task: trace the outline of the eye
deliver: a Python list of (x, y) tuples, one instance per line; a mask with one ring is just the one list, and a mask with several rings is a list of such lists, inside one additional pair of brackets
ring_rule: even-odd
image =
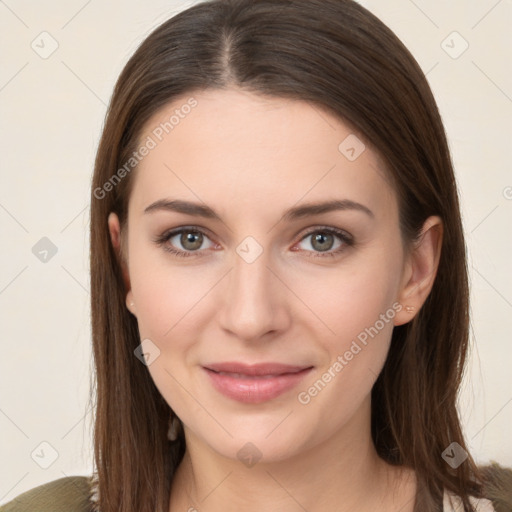
[[(212, 242), (204, 231), (195, 227), (183, 227), (170, 231), (166, 232), (156, 238), (154, 241), (157, 245), (162, 246), (164, 250), (179, 257), (204, 256), (203, 250), (218, 246)], [(299, 244), (303, 244), (309, 239), (308, 247), (299, 249), (305, 251), (311, 257), (333, 257), (341, 253), (349, 247), (354, 245), (354, 241), (351, 235), (344, 231), (339, 229), (338, 228), (317, 228), (303, 236)], [(204, 241), (210, 241), (210, 243), (207, 247), (203, 247)], [(298, 249), (292, 248), (292, 251), (297, 251)]]
[(175, 255), (184, 257), (200, 255), (200, 249), (207, 249), (213, 247), (213, 243), (206, 247), (202, 247), (204, 242), (209, 239), (204, 232), (196, 228), (180, 228), (180, 229), (164, 233), (164, 234), (156, 238), (155, 241), (158, 245), (163, 246), (163, 249)]
[[(310, 252), (312, 257), (320, 257), (329, 256), (333, 257), (345, 250), (347, 248), (354, 245), (353, 237), (344, 231), (334, 228), (317, 228), (313, 231), (311, 231), (302, 238), (300, 243), (305, 243), (306, 248), (302, 247), (306, 252)], [(313, 249), (311, 250), (307, 247), (308, 246)]]

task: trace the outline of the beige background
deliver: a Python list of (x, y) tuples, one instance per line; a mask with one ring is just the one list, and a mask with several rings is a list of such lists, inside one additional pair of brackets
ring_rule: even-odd
[[(129, 56), (152, 29), (193, 2), (128, 0), (123, 2), (6, 0), (0, 2), (0, 41), (2, 64), (0, 71), (0, 145), (1, 151), (0, 222), (2, 233), (0, 292), (2, 339), (0, 413), (0, 504), (36, 485), (68, 475), (92, 472), (90, 412), (86, 410), (90, 370), (88, 243), (89, 187), (97, 141), (114, 82)], [(511, 50), (512, 0), (481, 0), (433, 1), (419, 0), (371, 0), (361, 2), (390, 26), (411, 50), (429, 79), (445, 122), (460, 187), (471, 270), (473, 347), (466, 381), (461, 398), (461, 413), (470, 447), (479, 463), (494, 460), (512, 466), (512, 381), (511, 372), (512, 282), (511, 259), (512, 177), (510, 169), (512, 102)], [(56, 255), (49, 252), (45, 264), (31, 250), (45, 236), (57, 249)], [(39, 56), (51, 50), (58, 43), (54, 54)]]

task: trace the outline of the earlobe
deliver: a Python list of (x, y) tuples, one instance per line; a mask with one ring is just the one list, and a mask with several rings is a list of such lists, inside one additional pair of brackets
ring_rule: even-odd
[(126, 306), (129, 311), (135, 316), (136, 316), (135, 311), (135, 304), (133, 298), (133, 294), (131, 290), (129, 290), (126, 296)]
[(394, 325), (401, 325), (411, 321), (421, 308), (430, 293), (436, 278), (441, 252), (443, 232), (442, 220), (437, 216), (432, 216), (425, 221), (420, 237), (412, 246), (404, 272), (404, 282), (398, 299), (403, 308), (395, 315)]

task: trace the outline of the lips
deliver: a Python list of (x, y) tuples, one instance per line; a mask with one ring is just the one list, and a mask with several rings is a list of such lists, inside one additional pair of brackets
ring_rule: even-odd
[(295, 373), (309, 367), (307, 366), (296, 366), (278, 363), (263, 363), (248, 365), (243, 363), (233, 362), (225, 362), (221, 363), (214, 363), (205, 365), (205, 368), (221, 373), (237, 374), (247, 376), (276, 376), (288, 373)]
[(250, 365), (236, 362), (225, 362), (221, 363), (212, 363), (203, 367), (215, 389), (231, 399), (246, 403), (259, 403), (270, 400), (295, 387), (311, 370), (312, 366), (301, 366), (276, 363), (263, 363)]

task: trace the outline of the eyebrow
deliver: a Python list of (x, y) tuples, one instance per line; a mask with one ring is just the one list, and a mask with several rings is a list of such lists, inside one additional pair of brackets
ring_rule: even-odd
[[(282, 220), (287, 221), (291, 221), (313, 215), (317, 215), (327, 213), (333, 211), (342, 211), (353, 210), (362, 212), (372, 218), (375, 217), (373, 212), (367, 207), (357, 202), (346, 199), (313, 203), (309, 203), (288, 209), (282, 216)], [(204, 204), (181, 200), (161, 199), (149, 205), (144, 211), (144, 214), (157, 211), (170, 211), (222, 221), (219, 215), (211, 208)]]

